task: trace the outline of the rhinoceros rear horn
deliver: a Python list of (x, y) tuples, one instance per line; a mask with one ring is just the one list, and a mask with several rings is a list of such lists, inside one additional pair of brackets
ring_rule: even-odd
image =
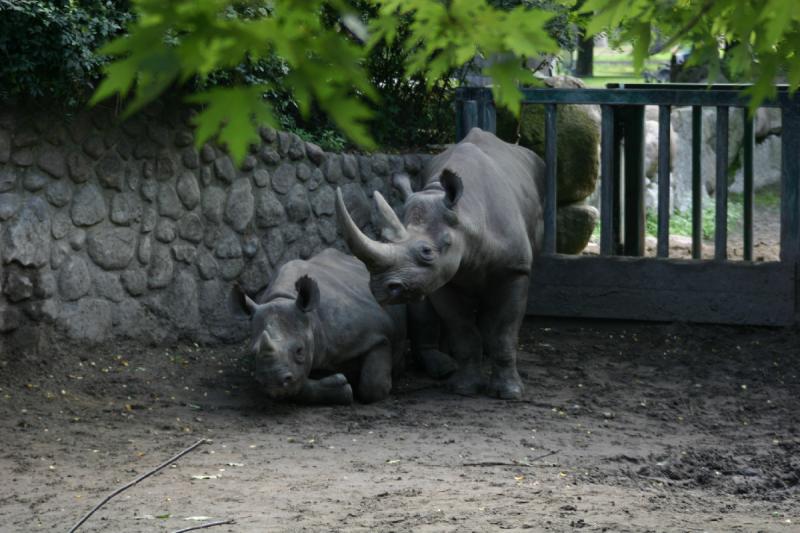
[(245, 292), (238, 284), (234, 284), (231, 290), (229, 301), (229, 307), (232, 313), (236, 315), (241, 315), (252, 316), (255, 312), (258, 306)]
[(399, 242), (405, 240), (408, 236), (408, 232), (394, 211), (379, 191), (374, 191), (374, 197), (377, 210), (382, 222), (381, 234), (383, 238), (391, 242)]
[(454, 172), (446, 168), (442, 172), (440, 178), (440, 182), (445, 192), (445, 196), (444, 200), (445, 206), (449, 209), (453, 209), (461, 197), (463, 192), (463, 183), (460, 177)]
[(295, 286), (297, 292), (296, 305), (302, 312), (307, 313), (313, 310), (318, 306), (320, 299), (320, 293), (318, 285), (315, 280), (314, 280), (307, 275), (304, 275), (297, 280)]
[(384, 268), (393, 264), (395, 257), (394, 245), (372, 240), (361, 231), (349, 215), (342, 196), (341, 189), (337, 187), (336, 196), (336, 209), (339, 226), (343, 236), (351, 252), (372, 270)]

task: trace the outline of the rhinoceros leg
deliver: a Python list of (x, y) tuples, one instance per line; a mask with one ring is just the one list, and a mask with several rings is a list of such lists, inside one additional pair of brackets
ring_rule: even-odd
[(520, 276), (493, 289), (490, 299), (483, 301), (479, 321), (485, 352), (492, 360), (492, 372), (487, 391), (490, 396), (506, 399), (521, 399), (523, 391), (523, 385), (516, 368), (516, 358), (519, 330), (525, 313), (529, 284), (529, 276)]
[(483, 385), (483, 379), (481, 373), (482, 345), (481, 336), (475, 322), (476, 314), (476, 302), (460, 294), (446, 285), (430, 296), (435, 309), (447, 327), (451, 353), (460, 366), (451, 376), (448, 380), (447, 385), (452, 392), (464, 395), (475, 395), (481, 392)]
[(296, 402), (312, 405), (350, 405), (353, 401), (353, 392), (351, 387), (346, 378), (343, 374), (335, 374), (318, 380), (308, 379), (301, 390), (295, 398)]
[(458, 364), (449, 356), (439, 350), (441, 332), (440, 320), (428, 297), (422, 302), (408, 304), (409, 328), (409, 334), (412, 352), (414, 356), (422, 366), (427, 374), (434, 379), (442, 379), (447, 377), (457, 370)]
[(363, 403), (370, 403), (382, 400), (388, 396), (392, 386), (392, 345), (387, 339), (377, 345), (363, 357), (358, 390), (358, 399)]

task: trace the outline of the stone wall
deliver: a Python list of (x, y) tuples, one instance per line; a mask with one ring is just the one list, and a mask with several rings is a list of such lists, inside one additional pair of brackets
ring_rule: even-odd
[(344, 249), (337, 230), (334, 212), (335, 187), (340, 186), (356, 223), (370, 231), (373, 189), (396, 201), (388, 179), (391, 173), (403, 170), (416, 177), (426, 156), (330, 154), (292, 134), (262, 129), (262, 144), (252, 150), (239, 170), (221, 148), (210, 145), (195, 150), (188, 110), (172, 111), (161, 105), (121, 124), (110, 110), (103, 109), (65, 119), (42, 113), (33, 115), (7, 108), (0, 110), (0, 342), (3, 346), (34, 344), (62, 336), (81, 342), (93, 343), (119, 338), (134, 338), (149, 343), (183, 339), (201, 342), (235, 341), (246, 334), (246, 326), (229, 316), (227, 300), (231, 285), (236, 281), (252, 294), (266, 286), (274, 269), (291, 258), (307, 258), (328, 245)]

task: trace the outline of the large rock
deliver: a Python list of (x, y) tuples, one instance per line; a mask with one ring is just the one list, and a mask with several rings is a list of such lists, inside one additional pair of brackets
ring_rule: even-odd
[(183, 271), (176, 275), (167, 288), (163, 291), (145, 299), (145, 304), (161, 322), (168, 321), (171, 327), (175, 328), (181, 333), (187, 333), (195, 331), (201, 326), (198, 302), (197, 282), (189, 272)]
[[(773, 185), (780, 184), (782, 171), (782, 144), (781, 137), (776, 135), (770, 135), (755, 145), (753, 155), (753, 182), (754, 190), (758, 190)], [(730, 187), (731, 192), (742, 193), (744, 179), (743, 168), (739, 167), (736, 172), (734, 181)]]
[(5, 264), (16, 262), (22, 265), (40, 267), (44, 265), (49, 259), (50, 227), (50, 218), (48, 205), (42, 198), (33, 196), (29, 198), (15, 218), (6, 225), (3, 238), (2, 259)]
[(599, 215), (597, 209), (588, 205), (576, 203), (558, 207), (557, 213), (557, 234), (556, 247), (558, 253), (567, 254), (578, 254), (585, 248), (590, 239)]
[(127, 228), (104, 227), (91, 231), (87, 240), (87, 251), (92, 260), (102, 268), (110, 270), (117, 270), (126, 268), (135, 255), (137, 242), (135, 230)]
[[(599, 163), (600, 121), (599, 112), (595, 106), (571, 105), (559, 105), (557, 113), (557, 188), (559, 205), (579, 201), (589, 196), (594, 191), (599, 173)], [(544, 158), (545, 124), (544, 105), (524, 105), (518, 122), (506, 111), (499, 110), (497, 117), (497, 133), (500, 138), (512, 143), (517, 141), (517, 132), (519, 132), (519, 143)], [(549, 86), (561, 86), (567, 82), (557, 79), (544, 80)]]

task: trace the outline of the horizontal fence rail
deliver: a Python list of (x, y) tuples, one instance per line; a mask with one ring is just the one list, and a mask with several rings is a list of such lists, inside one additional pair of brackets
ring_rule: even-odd
[[(776, 97), (762, 105), (782, 110), (782, 153), (780, 262), (753, 264), (754, 146), (754, 123), (748, 109), (747, 85), (659, 84), (610, 84), (607, 89), (522, 89), (524, 105), (544, 105), (545, 165), (544, 247), (534, 266), (528, 312), (535, 314), (659, 320), (686, 320), (702, 322), (781, 325), (797, 322), (800, 203), (800, 102), (783, 85), (777, 88)], [(565, 256), (557, 253), (557, 121), (559, 105), (600, 105), (601, 116), (600, 201), (600, 256)], [(691, 260), (669, 258), (670, 182), (670, 127), (672, 107), (691, 106), (692, 243)], [(730, 262), (727, 257), (729, 111), (743, 113), (743, 261)], [(657, 157), (658, 197), (657, 249), (655, 258), (645, 258), (644, 110), (647, 105), (658, 106), (659, 139)], [(461, 88), (457, 90), (457, 141), (473, 126), (495, 132), (496, 122), (489, 88)], [(703, 175), (712, 172), (715, 178), (714, 260), (703, 259)], [(702, 168), (702, 107), (716, 109), (715, 169)]]

